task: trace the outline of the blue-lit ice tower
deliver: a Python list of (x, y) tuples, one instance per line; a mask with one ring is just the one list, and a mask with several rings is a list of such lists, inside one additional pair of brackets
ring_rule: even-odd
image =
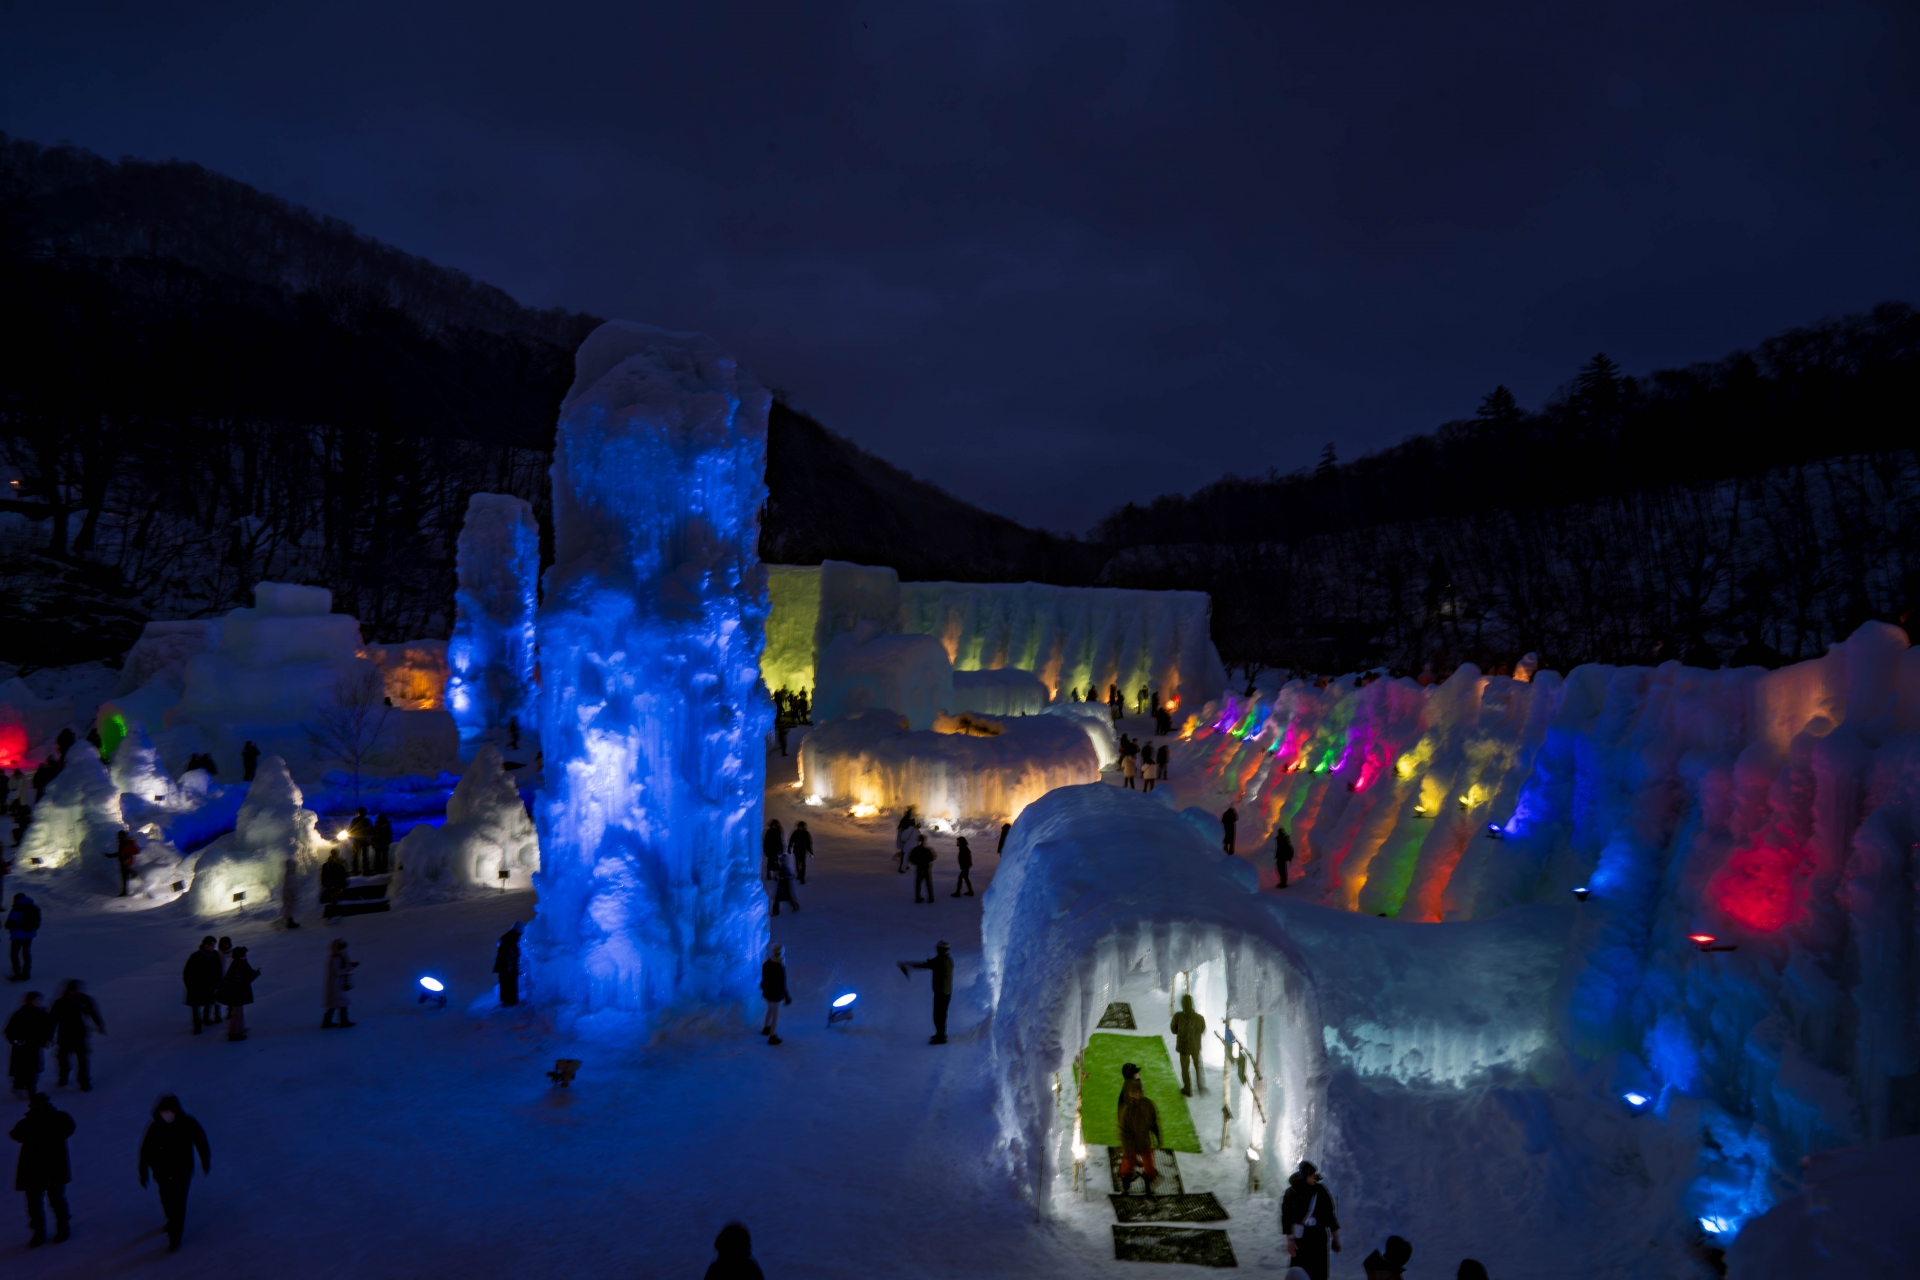
[(539, 565), (539, 526), (529, 503), (511, 495), (476, 493), (471, 496), (457, 547), (456, 618), (448, 648), (447, 705), (459, 731), (462, 759), (471, 759), (483, 737), (516, 721), (531, 739), (535, 657), (535, 619)]
[(759, 681), (768, 595), (756, 548), (758, 513), (764, 501), (768, 394), (705, 336), (613, 321), (592, 333), (576, 354), (576, 378), (563, 403), (552, 471), (555, 548), (537, 624), (541, 681), (538, 697), (545, 780), (537, 815), (541, 849), (538, 914), (528, 936), (537, 1000), (564, 1025), (592, 1034), (640, 1035), (666, 1021), (707, 1018), (753, 996), (768, 931), (757, 864), (764, 786), (764, 742), (773, 711)]

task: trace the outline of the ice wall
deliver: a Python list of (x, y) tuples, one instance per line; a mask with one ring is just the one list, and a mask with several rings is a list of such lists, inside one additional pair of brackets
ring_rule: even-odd
[(447, 650), (449, 672), (446, 699), (460, 733), (463, 756), (470, 758), (483, 735), (506, 726), (511, 717), (530, 722), (535, 660), (535, 613), (538, 601), (539, 529), (530, 504), (510, 495), (478, 493), (471, 496), (457, 547), (456, 619)]
[(945, 709), (954, 712), (975, 711), (990, 715), (1036, 715), (1049, 704), (1049, 690), (1033, 673), (1016, 668), (1002, 668), (992, 670), (956, 671), (952, 673), (953, 698)]
[(757, 865), (764, 782), (764, 747), (773, 709), (758, 676), (767, 607), (765, 576), (756, 556), (757, 513), (765, 499), (767, 393), (707, 338), (616, 321), (594, 331), (576, 354), (576, 379), (562, 407), (552, 471), (555, 547), (537, 626), (542, 679), (539, 714), (546, 782), (539, 805), (539, 910), (526, 944), (538, 986), (564, 1026), (630, 1035), (668, 1018), (751, 1000), (768, 931)]
[[(1920, 838), (1920, 656), (1897, 629), (1873, 622), (1821, 658), (1777, 670), (1589, 667), (1525, 684), (1464, 669), (1429, 690), (1407, 681), (1288, 685), (1270, 699), (1225, 698), (1194, 719), (1186, 762), (1240, 808), (1243, 850), (1284, 824), (1298, 852), (1294, 895), (1365, 913), (1419, 920), (1476, 920), (1521, 903), (1573, 901), (1572, 889), (1586, 889), (1561, 1006), (1566, 1046), (1583, 1062), (1625, 1055), (1635, 1086), (1713, 1136), (1688, 1205), (1722, 1243), (1766, 1205), (1805, 1152), (1901, 1134), (1916, 1122), (1900, 1101), (1920, 1069), (1920, 979), (1915, 932), (1915, 841)], [(1703, 954), (1688, 938), (1697, 932), (1739, 948)]]
[(534, 825), (496, 746), (483, 742), (448, 803), (444, 825), (423, 824), (414, 828), (395, 848), (396, 876), (388, 897), (404, 904), (444, 901), (469, 893), (527, 889), (539, 867), (539, 847)]
[(1178, 706), (1197, 707), (1226, 689), (1226, 673), (1210, 636), (1210, 599), (1201, 592), (1062, 587), (1031, 583), (997, 584), (937, 582), (900, 584), (901, 630), (940, 638), (958, 671), (1013, 667), (1035, 672), (1054, 696), (1092, 684), (1103, 697), (1109, 684), (1118, 684), (1131, 702), (1143, 684)]
[(800, 750), (800, 780), (810, 802), (860, 804), (891, 810), (914, 805), (925, 818), (1010, 820), (1053, 788), (1096, 781), (1099, 775), (1098, 756), (1086, 732), (1070, 721), (1054, 717), (968, 718), (974, 729), (998, 733), (910, 731), (902, 718), (889, 711), (872, 711), (816, 725)]
[(816, 724), (870, 710), (888, 709), (905, 718), (912, 729), (929, 729), (937, 715), (954, 704), (953, 673), (944, 649), (930, 637), (915, 635), (875, 635), (866, 623), (854, 630), (840, 634), (824, 646), (820, 654), (812, 718)]
[(761, 666), (763, 682), (770, 691), (811, 692), (814, 687), (816, 659), (816, 633), (820, 619), (821, 571), (819, 566), (767, 565), (769, 600), (766, 647)]

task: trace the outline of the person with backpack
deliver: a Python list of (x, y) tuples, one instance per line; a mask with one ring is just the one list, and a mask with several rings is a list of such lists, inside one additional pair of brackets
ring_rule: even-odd
[(950, 896), (957, 898), (963, 896), (961, 890), (964, 884), (965, 890), (964, 896), (976, 896), (970, 875), (973, 859), (968, 841), (965, 836), (958, 836), (956, 840), (956, 855), (958, 866), (958, 873), (955, 890)]
[(191, 1008), (193, 1016), (193, 1034), (200, 1034), (204, 1027), (215, 1025), (219, 1020), (217, 998), (223, 974), (223, 967), (219, 954), (215, 948), (216, 938), (208, 935), (186, 961), (182, 971), (186, 1004)]
[[(197, 1152), (203, 1173), (210, 1174), (210, 1147), (204, 1130), (197, 1120), (182, 1111), (178, 1097), (169, 1093), (158, 1101), (140, 1147), (138, 1162), (139, 1181), (142, 1188), (148, 1187), (150, 1175), (157, 1184), (165, 1216), (170, 1253), (179, 1250), (184, 1232), (187, 1197), (193, 1173), (194, 1158)], [(237, 957), (244, 954), (244, 947), (236, 952)], [(245, 964), (238, 957), (235, 964)]]
[(16, 1189), (25, 1195), (31, 1236), (30, 1249), (47, 1243), (45, 1209), (50, 1203), (55, 1216), (54, 1244), (70, 1238), (70, 1213), (64, 1189), (71, 1179), (67, 1140), (76, 1131), (72, 1117), (54, 1107), (46, 1093), (33, 1093), (27, 1113), (10, 1131), (10, 1137), (21, 1146), (16, 1167)]
[(88, 1022), (103, 1035), (107, 1033), (96, 1002), (84, 992), (81, 980), (73, 979), (68, 981), (50, 1011), (53, 1022), (53, 1037), (56, 1048), (57, 1086), (68, 1084), (70, 1069), (77, 1057), (77, 1084), (82, 1093), (91, 1090)]
[(339, 1014), (338, 1028), (350, 1028), (357, 1025), (348, 1018), (349, 994), (353, 986), (352, 971), (359, 964), (350, 960), (347, 954), (347, 939), (335, 938), (331, 943), (325, 971), (324, 988), (326, 1006), (321, 1029), (335, 1028), (334, 1015)]
[(1288, 1254), (1296, 1266), (1307, 1272), (1311, 1280), (1327, 1280), (1330, 1266), (1329, 1250), (1340, 1253), (1339, 1225), (1332, 1196), (1323, 1185), (1318, 1169), (1312, 1162), (1302, 1160), (1295, 1173), (1289, 1176), (1289, 1185), (1281, 1201), (1281, 1226)]
[(6, 926), (9, 937), (10, 980), (18, 982), (30, 980), (32, 967), (32, 944), (42, 924), (41, 910), (31, 897), (24, 893), (16, 893), (6, 919)]
[(254, 1001), (252, 983), (262, 974), (246, 960), (248, 950), (245, 946), (232, 949), (232, 959), (223, 978), (217, 999), (228, 1007), (228, 1040), (237, 1042), (246, 1040), (245, 1007)]
[(766, 1003), (766, 1015), (761, 1033), (770, 1045), (777, 1045), (783, 1042), (777, 1034), (777, 1021), (781, 1004), (791, 1005), (792, 999), (787, 986), (786, 968), (783, 961), (783, 947), (775, 943), (769, 950), (768, 958), (763, 962), (760, 987), (762, 996)]

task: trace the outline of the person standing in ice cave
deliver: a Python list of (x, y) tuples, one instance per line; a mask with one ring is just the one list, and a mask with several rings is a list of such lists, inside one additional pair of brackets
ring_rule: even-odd
[(1330, 1262), (1329, 1251), (1340, 1252), (1339, 1225), (1332, 1196), (1322, 1184), (1318, 1168), (1311, 1162), (1302, 1160), (1295, 1173), (1289, 1176), (1289, 1186), (1281, 1201), (1281, 1227), (1287, 1242), (1287, 1250), (1294, 1263), (1314, 1280), (1328, 1280)]
[(952, 997), (954, 964), (948, 942), (941, 941), (937, 943), (935, 956), (925, 961), (897, 962), (903, 976), (909, 976), (908, 969), (922, 969), (931, 971), (933, 992), (933, 1017), (935, 1032), (928, 1043), (938, 1045), (947, 1043), (947, 1016)]
[(1172, 1016), (1170, 1031), (1176, 1039), (1176, 1048), (1180, 1059), (1183, 1096), (1193, 1096), (1195, 1080), (1199, 1081), (1199, 1091), (1204, 1094), (1204, 1076), (1200, 1056), (1206, 1028), (1206, 1019), (1195, 1011), (1192, 996), (1186, 993), (1181, 998), (1181, 1010)]
[(1155, 1162), (1155, 1148), (1162, 1141), (1156, 1107), (1146, 1095), (1140, 1078), (1136, 1075), (1125, 1080), (1118, 1103), (1118, 1130), (1122, 1152), (1119, 1169), (1122, 1195), (1127, 1192), (1136, 1168), (1140, 1171), (1145, 1193), (1150, 1196), (1159, 1177)]
[(763, 962), (760, 987), (763, 998), (766, 1002), (766, 1016), (761, 1034), (766, 1038), (769, 1046), (784, 1043), (777, 1034), (777, 1021), (781, 1004), (791, 1005), (792, 999), (787, 986), (786, 968), (783, 959), (783, 946), (776, 944), (770, 947), (768, 958)]
[(796, 821), (795, 827), (789, 838), (787, 847), (795, 865), (798, 883), (806, 884), (807, 862), (813, 851), (812, 838), (805, 821)]
[(918, 833), (917, 842), (907, 855), (907, 859), (914, 867), (914, 881), (915, 903), (922, 902), (921, 891), (924, 884), (926, 894), (925, 903), (932, 904), (936, 897), (930, 868), (938, 855), (927, 845), (924, 833)]

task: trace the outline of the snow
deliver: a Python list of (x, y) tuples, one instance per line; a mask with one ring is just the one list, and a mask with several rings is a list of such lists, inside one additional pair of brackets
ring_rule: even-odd
[[(319, 868), (335, 844), (319, 833), (317, 814), (303, 806), (304, 797), (281, 758), (267, 755), (259, 761), (255, 777), (238, 812), (234, 831), (216, 840), (197, 855), (186, 904), (195, 918), (205, 921), (276, 913), (284, 895), (284, 885), (289, 859), (302, 886), (316, 886)], [(311, 910), (314, 901), (295, 904)]]
[(914, 730), (928, 729), (941, 711), (951, 709), (954, 702), (953, 672), (941, 644), (927, 636), (877, 634), (864, 622), (853, 630), (841, 633), (823, 647), (817, 669), (812, 712), (816, 723), (874, 710), (888, 709), (905, 718)]
[(396, 869), (388, 899), (407, 904), (440, 901), (478, 890), (497, 892), (530, 887), (532, 874), (539, 869), (539, 847), (533, 823), (496, 746), (483, 742), (446, 806), (445, 824), (416, 826), (393, 850)]
[(534, 624), (539, 578), (539, 528), (529, 502), (508, 495), (477, 493), (471, 496), (457, 547), (456, 619), (447, 650), (450, 672), (445, 697), (460, 732), (463, 756), (470, 758), (483, 736), (519, 718), (530, 733), (536, 652)]
[(1100, 763), (1088, 735), (1071, 720), (1038, 716), (999, 719), (977, 715), (938, 718), (932, 730), (911, 730), (902, 716), (888, 711), (869, 711), (815, 725), (798, 750), (804, 792), (814, 802), (897, 810), (912, 804), (923, 817), (951, 822), (1011, 820), (1050, 789), (1096, 781)]
[(1194, 707), (1218, 696), (1226, 687), (1226, 673), (1210, 636), (1210, 598), (1202, 592), (1063, 587), (1031, 583), (934, 583), (900, 584), (900, 630), (940, 638), (957, 671), (1014, 667), (1034, 672), (1055, 696), (1092, 684), (1103, 693), (1109, 683), (1117, 683), (1131, 700), (1143, 684), (1178, 706)]
[(1848, 1280), (1854, 1277), (1898, 1275), (1920, 1254), (1920, 1217), (1912, 1211), (1920, 1199), (1920, 1136), (1909, 1136), (1877, 1144), (1826, 1152), (1810, 1157), (1797, 1192), (1748, 1224), (1728, 1253), (1729, 1276), (1736, 1280)]
[(1003, 668), (994, 670), (956, 671), (952, 673), (953, 698), (945, 709), (953, 712), (974, 711), (996, 716), (1037, 714), (1048, 705), (1050, 695), (1046, 685), (1030, 672), (1015, 668)]
[(625, 1038), (745, 1001), (754, 991), (767, 932), (758, 872), (765, 740), (773, 712), (758, 675), (767, 605), (765, 577), (756, 556), (759, 509), (765, 501), (767, 393), (706, 337), (614, 321), (595, 330), (576, 352), (576, 380), (563, 403), (552, 470), (555, 550), (537, 626), (542, 682), (538, 714), (546, 782), (538, 813), (541, 909), (527, 937), (527, 965), (562, 1026)]

